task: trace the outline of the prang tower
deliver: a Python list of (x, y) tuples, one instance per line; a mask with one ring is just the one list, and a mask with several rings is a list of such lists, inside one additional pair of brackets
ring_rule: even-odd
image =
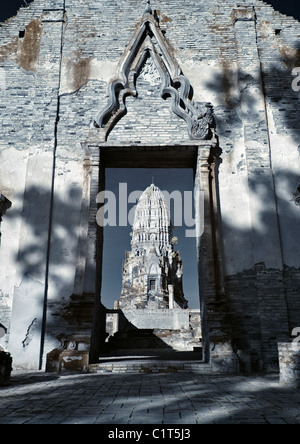
[(187, 301), (184, 297), (182, 283), (183, 267), (179, 252), (174, 250), (177, 239), (173, 238), (170, 211), (167, 201), (161, 190), (152, 183), (142, 194), (137, 205), (133, 227), (131, 246), (131, 251), (126, 253), (126, 258), (123, 264), (123, 276), (121, 297), (119, 301), (119, 308), (123, 310), (134, 309), (166, 309), (187, 308)]

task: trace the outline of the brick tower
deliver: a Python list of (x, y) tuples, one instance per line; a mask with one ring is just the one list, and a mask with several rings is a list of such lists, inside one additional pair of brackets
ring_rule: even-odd
[(172, 227), (169, 206), (163, 194), (159, 188), (153, 184), (145, 190), (140, 198), (136, 209), (131, 242), (132, 247), (130, 252), (126, 252), (126, 259), (123, 265), (123, 276), (122, 291), (119, 305), (121, 309), (142, 309), (149, 308), (153, 309), (174, 308), (187, 308), (187, 303), (183, 294), (182, 283), (183, 267), (179, 252), (174, 252), (174, 245), (177, 239), (172, 237)]

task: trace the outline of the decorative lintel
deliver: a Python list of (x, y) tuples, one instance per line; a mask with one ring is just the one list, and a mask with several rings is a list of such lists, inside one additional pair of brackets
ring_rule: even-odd
[(164, 100), (171, 96), (171, 108), (176, 115), (185, 120), (188, 128), (189, 135), (192, 140), (208, 140), (214, 136), (215, 122), (213, 111), (213, 106), (209, 103), (205, 104), (206, 109), (203, 109), (203, 105), (192, 99), (193, 93), (189, 80), (184, 75), (173, 54), (171, 49), (160, 28), (156, 14), (152, 14), (152, 9), (149, 0), (146, 9), (134, 35), (126, 49), (119, 63), (117, 77), (110, 82), (109, 89), (109, 100), (107, 106), (99, 112), (94, 121), (94, 127), (105, 129), (105, 141), (115, 125), (127, 113), (126, 100), (128, 96), (137, 97), (136, 80), (146, 60), (151, 57), (160, 73), (161, 83), (161, 96)]

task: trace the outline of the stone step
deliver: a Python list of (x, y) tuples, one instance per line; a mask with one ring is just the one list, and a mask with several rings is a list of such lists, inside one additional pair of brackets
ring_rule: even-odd
[(118, 361), (110, 360), (104, 361), (97, 364), (93, 364), (89, 366), (89, 373), (112, 374), (140, 374), (163, 373), (181, 373), (204, 374), (212, 374), (212, 369), (211, 364), (204, 363), (200, 361), (168, 361), (156, 360), (140, 359), (140, 356), (137, 360), (133, 358), (129, 359), (127, 358), (123, 360), (117, 357)]

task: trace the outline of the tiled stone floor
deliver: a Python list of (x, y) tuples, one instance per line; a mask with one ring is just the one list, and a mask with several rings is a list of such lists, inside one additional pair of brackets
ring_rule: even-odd
[(158, 424), (300, 424), (300, 391), (280, 386), (278, 375), (259, 376), (197, 375), (189, 373), (109, 375), (95, 374), (60, 376), (56, 374), (13, 372), (11, 386), (0, 389), (0, 424)]

